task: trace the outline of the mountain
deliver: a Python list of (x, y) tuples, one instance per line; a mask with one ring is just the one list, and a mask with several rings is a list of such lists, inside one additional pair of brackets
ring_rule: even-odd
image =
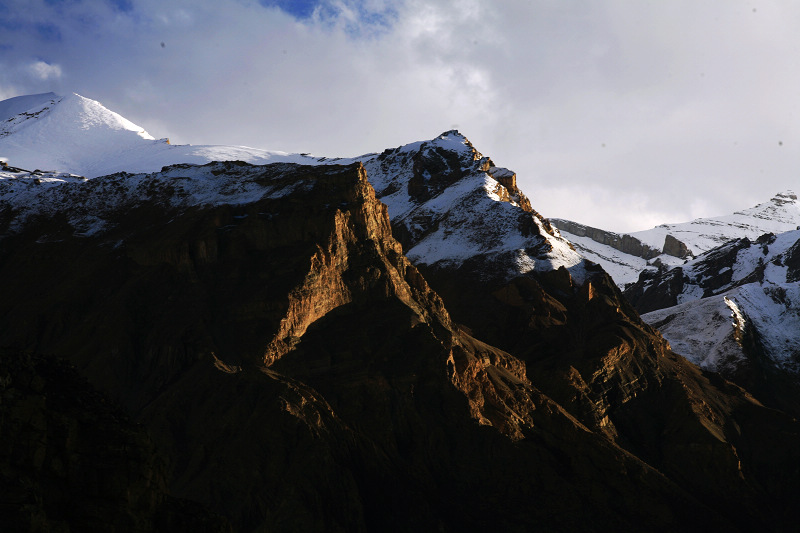
[[(177, 166), (149, 176), (120, 174), (50, 187), (40, 183), (41, 201), (25, 204), (24, 224), (4, 232), (1, 278), (15, 281), (4, 286), (2, 346), (66, 357), (149, 429), (171, 468), (170, 492), (228, 516), (236, 530), (270, 529), (345, 530), (469, 529), (498, 523), (503, 529), (547, 524), (569, 531), (598, 516), (607, 528), (636, 529), (651, 520), (656, 508), (667, 524), (684, 524), (683, 511), (692, 508), (692, 518), (712, 527), (726, 522), (654, 469), (582, 425), (528, 381), (520, 360), (473, 338), (458, 327), (391, 236), (386, 208), (378, 202), (361, 166), (306, 167), (289, 165), (252, 166), (242, 163), (214, 163), (202, 167)], [(639, 510), (609, 506), (608, 495), (622, 493), (647, 506)], [(100, 229), (87, 233), (72, 211), (81, 202)], [(210, 187), (220, 192), (213, 202), (197, 202), (191, 191)], [(247, 202), (226, 194), (232, 188), (247, 195)]]
[(18, 97), (0, 103), (0, 118), (32, 103), (29, 108), (0, 122), (0, 159), (12, 167), (30, 170), (37, 169), (75, 174), (90, 178), (122, 171), (133, 172), (153, 172), (173, 163), (188, 163), (203, 164), (217, 160), (242, 160), (258, 164), (273, 162), (300, 162), (311, 164), (315, 162), (315, 158), (298, 154), (289, 154), (239, 146), (171, 145), (167, 139), (155, 139), (142, 128), (93, 100), (74, 94), (61, 97), (50, 93), (40, 95)]
[[(789, 415), (764, 406), (741, 388), (675, 355), (657, 331), (642, 321), (604, 270), (587, 262), (532, 207), (510, 172), (484, 157), (458, 132), (349, 160), (287, 156), (314, 164), (179, 161), (155, 172), (84, 176), (70, 161), (98, 167), (117, 161), (103, 151), (102, 136), (91, 133), (95, 156), (71, 154), (52, 172), (34, 172), (12, 158), (0, 177), (1, 354), (42, 354), (71, 362), (88, 382), (144, 427), (165, 467), (163, 498), (201, 507), (206, 516), (222, 515), (236, 531), (331, 531), (486, 530), (618, 531), (787, 530), (797, 523), (796, 499), (800, 493), (800, 424)], [(132, 144), (175, 157), (184, 153), (125, 129)], [(40, 488), (35, 466), (21, 464), (46, 507), (64, 502), (63, 497)], [(44, 456), (58, 456), (65, 443), (47, 439)], [(87, 522), (76, 516), (67, 522), (73, 530), (87, 530)], [(11, 378), (27, 384), (30, 374), (13, 368)], [(1, 509), (20, 507), (6, 496)], [(4, 137), (20, 140), (24, 127)], [(90, 437), (102, 449), (104, 435)]]
[(565, 237), (587, 258), (603, 266), (621, 287), (636, 281), (641, 271), (655, 270), (661, 265), (668, 267), (678, 266), (687, 260), (732, 240), (743, 238), (754, 240), (766, 233), (779, 233), (796, 229), (800, 226), (800, 205), (794, 192), (786, 191), (777, 194), (767, 202), (724, 216), (697, 219), (690, 222), (674, 224), (664, 224), (651, 229), (622, 235), (560, 219), (551, 219), (551, 223), (562, 231)]
[(405, 252), (414, 264), (434, 268), (454, 268), (480, 260), (484, 276), (508, 278), (531, 272), (545, 272), (564, 268), (575, 278), (582, 281), (586, 276), (587, 264), (573, 248), (544, 218), (531, 208), (530, 202), (517, 186), (515, 172), (494, 165), (491, 159), (480, 154), (464, 136), (456, 131), (449, 131), (430, 141), (414, 143), (361, 158), (379, 200), (387, 204), (394, 233), (404, 246)]
[(704, 254), (680, 267), (643, 276), (637, 283), (630, 286), (625, 293), (642, 313), (645, 320), (659, 328), (675, 350), (702, 367), (716, 372), (746, 387), (767, 403), (797, 413), (797, 379), (800, 372), (800, 289), (800, 229), (775, 235), (768, 232), (754, 241), (746, 237), (731, 241)]

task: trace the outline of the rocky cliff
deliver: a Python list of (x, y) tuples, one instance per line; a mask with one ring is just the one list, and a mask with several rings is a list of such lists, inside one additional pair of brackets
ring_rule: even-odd
[(685, 257), (687, 251), (683, 249), (683, 255), (675, 255), (681, 252), (680, 248), (673, 245), (668, 246), (666, 242), (662, 249), (653, 248), (643, 243), (637, 238), (627, 234), (622, 235), (563, 219), (551, 218), (549, 223), (565, 232), (580, 237), (588, 237), (595, 242), (605, 245), (626, 254), (645, 259), (652, 259), (664, 253), (678, 257)]
[[(766, 410), (745, 391), (709, 373), (704, 373), (673, 352), (658, 332), (643, 322), (603, 270), (584, 264), (581, 270), (555, 264), (549, 269), (514, 268), (508, 252), (494, 251), (489, 246), (465, 259), (452, 255), (435, 260), (413, 251), (423, 248), (436, 224), (427, 224), (406, 214), (425, 209), (431, 200), (400, 197), (406, 175), (383, 170), (401, 167), (403, 159), (428, 158), (457, 161), (454, 154), (441, 154), (424, 144), (383, 153), (382, 167), (373, 169), (379, 194), (388, 204), (395, 232), (403, 237), (404, 246), (454, 318), (477, 338), (503, 349), (524, 362), (528, 379), (588, 428), (645, 461), (709, 505), (749, 528), (775, 519), (763, 510), (775, 509), (770, 490), (764, 492), (760, 487), (772, 484), (782, 464), (796, 464), (795, 452), (782, 451), (780, 460), (759, 455), (770, 446), (763, 436), (798, 435), (794, 421), (788, 416)], [(538, 224), (537, 215), (511, 203), (506, 220), (517, 220), (518, 226), (507, 222), (509, 228), (521, 228), (526, 219), (541, 230), (532, 233), (525, 251), (535, 262), (548, 244), (560, 240), (557, 230)], [(439, 170), (438, 178), (445, 186), (458, 190), (466, 189), (470, 169), (478, 157)], [(779, 484), (794, 494), (799, 486), (787, 476)], [(446, 213), (433, 220), (458, 228), (447, 219), (454, 214)], [(495, 215), (477, 222), (477, 227), (499, 220)], [(479, 231), (472, 239), (479, 239), (492, 233)], [(448, 194), (432, 185), (439, 198)], [(458, 152), (458, 145), (438, 149)], [(742, 506), (742, 501), (759, 502)]]

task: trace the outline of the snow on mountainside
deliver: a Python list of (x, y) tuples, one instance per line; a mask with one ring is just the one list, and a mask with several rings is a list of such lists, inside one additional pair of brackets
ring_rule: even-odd
[(32, 97), (20, 97), (19, 103), (7, 104), (8, 100), (0, 103), (0, 110), (6, 108), (13, 111), (29, 102), (37, 102), (34, 106), (0, 122), (0, 160), (6, 161), (8, 165), (29, 170), (39, 169), (76, 174), (90, 178), (122, 171), (138, 173), (158, 171), (164, 166), (176, 163), (204, 164), (216, 160), (243, 160), (255, 164), (278, 162), (310, 163), (311, 157), (239, 146), (187, 145), (170, 145), (166, 139), (156, 140), (142, 128), (94, 101), (76, 94), (60, 97), (54, 95), (41, 102), (49, 94)]
[(59, 96), (51, 92), (49, 93), (43, 93), (39, 94), (14, 97), (6, 100), (0, 101), (0, 122), (5, 122), (19, 114), (23, 113), (29, 110), (40, 107), (59, 99)]
[[(379, 198), (388, 206), (393, 225), (402, 229), (407, 254), (415, 263), (455, 265), (477, 255), (494, 258), (512, 276), (527, 272), (567, 268), (579, 282), (585, 275), (583, 258), (530, 205), (516, 185), (514, 172), (498, 167), (475, 150), (464, 136), (453, 130), (432, 140), (413, 143), (380, 153), (345, 159), (273, 152), (240, 146), (212, 146), (170, 145), (166, 139), (156, 140), (143, 129), (92, 100), (74, 94), (64, 97), (46, 94), (0, 102), (0, 109), (10, 113), (31, 104), (27, 109), (0, 122), (0, 158), (10, 166), (0, 174), (0, 209), (19, 211), (20, 215), (51, 211), (63, 193), (74, 199), (76, 191), (92, 189), (98, 184), (82, 184), (81, 176), (92, 179), (119, 172), (134, 174), (106, 179), (102, 183), (114, 183), (108, 190), (128, 190), (127, 194), (139, 194), (141, 184), (151, 180), (173, 179), (183, 195), (198, 202), (232, 201), (224, 185), (215, 184), (207, 167), (187, 167), (217, 161), (243, 161), (257, 165), (272, 163), (295, 163), (311, 165), (363, 163)], [(88, 216), (85, 222), (73, 221), (83, 234), (91, 234), (104, 226)], [(257, 187), (247, 194), (273, 194)], [(71, 186), (58, 193), (53, 187), (66, 184)], [(164, 167), (177, 164), (182, 167), (158, 172)]]
[[(648, 269), (654, 270), (660, 265), (675, 267), (684, 263), (685, 259), (697, 256), (729, 241), (745, 237), (754, 240), (766, 233), (779, 233), (800, 228), (800, 205), (796, 194), (791, 191), (785, 191), (777, 194), (767, 202), (724, 216), (697, 219), (690, 222), (661, 225), (651, 229), (620, 235), (560, 219), (552, 219), (562, 233), (587, 258), (599, 264), (610, 274), (621, 288), (637, 280), (641, 272)], [(630, 241), (636, 246), (626, 246)]]
[(657, 309), (642, 315), (645, 320), (659, 329), (675, 350), (702, 367), (716, 371), (732, 373), (749, 358), (755, 357), (769, 361), (776, 368), (792, 372), (800, 372), (800, 240), (800, 229), (775, 235), (765, 235), (754, 242), (747, 238), (731, 241), (689, 262), (683, 266), (639, 282), (625, 292), (640, 310)]
[(663, 246), (667, 235), (671, 235), (680, 241), (686, 244), (692, 255), (699, 255), (730, 240), (746, 237), (753, 240), (766, 233), (779, 233), (796, 229), (800, 226), (800, 205), (796, 194), (791, 191), (785, 191), (775, 195), (772, 199), (748, 209), (741, 210), (729, 215), (697, 219), (690, 222), (675, 224), (664, 224), (648, 230), (630, 233), (645, 243), (656, 247)]
[(495, 261), (498, 268), (506, 268), (510, 277), (532, 271), (545, 271), (565, 267), (579, 283), (585, 276), (584, 260), (550, 224), (531, 208), (528, 200), (516, 186), (516, 176), (512, 171), (495, 166), (491, 160), (479, 153), (463, 135), (456, 131), (449, 131), (430, 141), (414, 143), (361, 159), (378, 196), (388, 207), (393, 227), (401, 228), (399, 237), (411, 262), (441, 266), (453, 266), (478, 256)]
[(298, 189), (315, 186), (313, 181), (287, 184), (279, 181), (261, 179), (263, 172), (261, 167), (239, 162), (215, 162), (204, 165), (174, 165), (152, 174), (117, 173), (90, 180), (79, 176), (64, 174), (34, 174), (26, 172), (0, 172), (0, 215), (10, 212), (14, 217), (0, 216), (0, 221), (7, 217), (10, 221), (5, 233), (13, 233), (21, 230), (30, 217), (64, 214), (76, 237), (86, 237), (101, 233), (108, 228), (115, 211), (144, 205), (151, 202), (159, 202), (168, 207), (184, 209), (195, 206), (232, 205), (254, 202), (264, 198), (281, 198)]

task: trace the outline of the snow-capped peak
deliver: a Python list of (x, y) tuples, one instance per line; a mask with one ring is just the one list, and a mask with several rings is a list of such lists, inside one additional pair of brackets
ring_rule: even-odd
[(0, 122), (0, 157), (12, 166), (30, 169), (37, 168), (82, 174), (91, 173), (93, 163), (112, 157), (118, 153), (137, 147), (143, 142), (150, 144), (155, 139), (141, 127), (94, 101), (74, 93), (63, 97), (48, 94), (26, 97), (5, 106), (8, 112), (12, 112), (31, 103), (39, 103)]
[(734, 214), (756, 219), (767, 220), (796, 226), (800, 221), (800, 206), (797, 195), (791, 190), (779, 192), (768, 201), (757, 205), (751, 208), (735, 212)]
[(12, 115), (0, 123), (0, 159), (12, 167), (30, 170), (38, 169), (79, 175), (91, 178), (122, 171), (133, 172), (155, 172), (168, 165), (179, 163), (203, 164), (219, 160), (241, 160), (256, 164), (277, 162), (316, 163), (318, 159), (305, 155), (274, 152), (241, 146), (171, 145), (167, 139), (156, 139), (141, 127), (95, 101), (77, 94), (72, 94), (62, 97), (49, 93), (20, 97), (0, 102), (0, 117), (3, 113)]

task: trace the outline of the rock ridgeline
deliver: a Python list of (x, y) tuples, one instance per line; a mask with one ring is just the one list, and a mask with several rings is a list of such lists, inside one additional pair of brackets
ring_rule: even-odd
[(563, 219), (551, 218), (550, 223), (558, 229), (580, 237), (589, 237), (595, 242), (609, 246), (623, 253), (649, 260), (663, 254), (683, 259), (688, 257), (691, 253), (686, 244), (669, 234), (666, 235), (665, 241), (661, 250), (651, 247), (632, 235), (615, 233)]

